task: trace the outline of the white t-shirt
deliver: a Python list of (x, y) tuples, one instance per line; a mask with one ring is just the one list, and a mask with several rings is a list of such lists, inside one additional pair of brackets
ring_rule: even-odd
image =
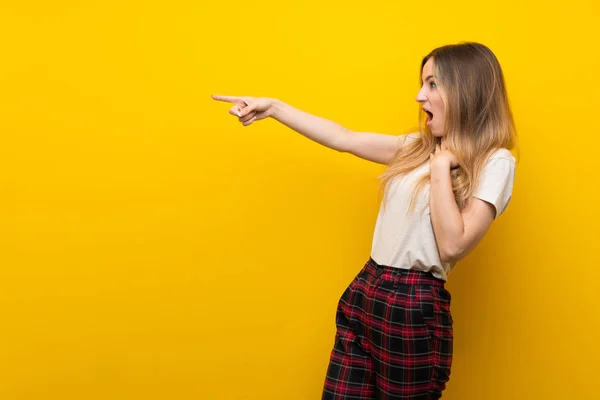
[[(428, 161), (407, 175), (396, 179), (390, 185), (385, 206), (381, 205), (375, 227), (372, 245), (371, 257), (377, 264), (407, 269), (414, 269), (430, 272), (436, 277), (445, 281), (456, 263), (445, 263), (441, 261), (431, 222), (429, 205), (423, 208), (428, 201), (430, 187), (428, 183), (415, 200), (414, 212), (409, 212), (409, 205), (414, 184), (425, 174), (429, 173), (430, 163)], [(492, 154), (485, 165), (480, 178), (480, 182), (472, 195), (491, 204), (497, 209), (495, 218), (504, 212), (511, 198), (515, 174), (515, 159), (508, 149), (499, 149)], [(419, 134), (409, 134), (406, 141), (414, 140)]]

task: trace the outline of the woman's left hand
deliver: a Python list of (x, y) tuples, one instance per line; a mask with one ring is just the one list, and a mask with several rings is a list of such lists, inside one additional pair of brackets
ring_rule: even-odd
[(447, 168), (453, 169), (459, 166), (458, 160), (454, 154), (449, 150), (445, 144), (445, 138), (441, 138), (441, 144), (437, 144), (436, 147), (435, 152), (430, 155), (430, 164), (432, 168), (435, 165), (439, 165), (444, 166)]

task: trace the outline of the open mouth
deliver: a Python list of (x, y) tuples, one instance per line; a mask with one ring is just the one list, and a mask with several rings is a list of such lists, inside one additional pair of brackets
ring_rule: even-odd
[(430, 123), (432, 121), (433, 117), (433, 116), (432, 112), (428, 111), (429, 110), (424, 110), (424, 111), (427, 115), (427, 123)]

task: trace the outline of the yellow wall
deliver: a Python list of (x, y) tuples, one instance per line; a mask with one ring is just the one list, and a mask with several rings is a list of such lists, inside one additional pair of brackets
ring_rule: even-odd
[(600, 399), (597, 381), (600, 325), (599, 272), (597, 259), (598, 195), (597, 121), (599, 102), (597, 29), (600, 5), (594, 0), (483, 3), (479, 2), (325, 1), (204, 2), (192, 1), (3, 1), (0, 7), (0, 399), (318, 399), (333, 339), (335, 305), (342, 291), (367, 258), (377, 209), (377, 166), (315, 145), (270, 120), (243, 129), (226, 111), (228, 106), (210, 100), (211, 93), (272, 96), (355, 129), (400, 133), (416, 123), (419, 58), (438, 45), (470, 39), (488, 44), (502, 60), (523, 148), (513, 201), (477, 250), (450, 277), (456, 338), (454, 369), (445, 399)]

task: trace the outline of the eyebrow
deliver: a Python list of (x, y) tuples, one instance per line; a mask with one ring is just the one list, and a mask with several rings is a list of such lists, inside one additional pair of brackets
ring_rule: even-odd
[(424, 81), (426, 82), (435, 77), (432, 75), (430, 75), (426, 77)]

